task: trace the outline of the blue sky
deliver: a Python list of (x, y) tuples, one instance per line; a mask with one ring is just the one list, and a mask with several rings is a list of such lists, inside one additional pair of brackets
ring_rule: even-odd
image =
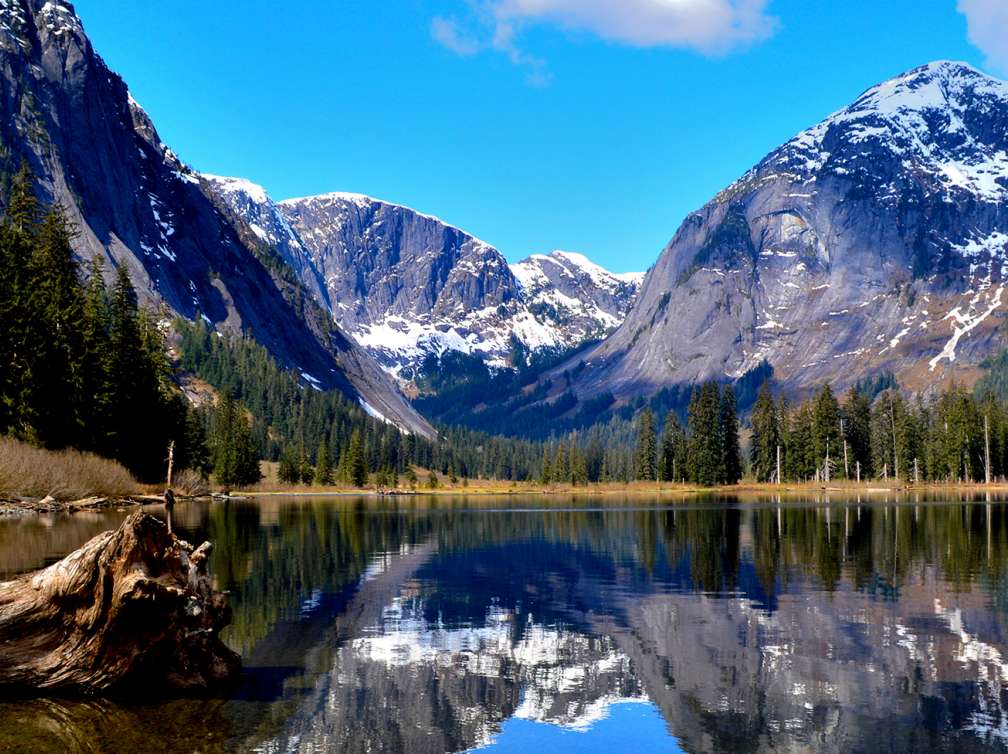
[(557, 248), (581, 251), (615, 271), (644, 269), (651, 265), (683, 219), (780, 143), (847, 103), (874, 83), (932, 59), (962, 59), (1000, 76), (1008, 70), (1008, 4), (1000, 0), (484, 0), (303, 0), (287, 4), (274, 0), (143, 2), (128, 0), (76, 0), (76, 9), (96, 47), (152, 116), (164, 141), (197, 170), (242, 176), (263, 184), (275, 199), (339, 190), (366, 193), (437, 215), (498, 247), (511, 260)]

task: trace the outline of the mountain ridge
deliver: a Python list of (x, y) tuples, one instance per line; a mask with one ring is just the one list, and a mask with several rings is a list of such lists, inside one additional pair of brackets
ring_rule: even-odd
[(342, 327), (390, 373), (407, 382), (414, 378), (425, 357), (451, 350), (478, 355), (496, 368), (508, 365), (516, 344), (526, 351), (571, 348), (587, 340), (603, 337), (621, 321), (638, 289), (640, 274), (614, 275), (578, 254), (558, 252), (567, 256), (535, 255), (511, 265), (494, 246), (439, 218), (397, 203), (347, 191), (273, 201), (264, 188), (239, 179), (203, 176), (254, 232), (296, 258), (297, 272)]
[(783, 387), (800, 391), (828, 381), (843, 388), (864, 377), (892, 370), (908, 389), (928, 391), (944, 380), (973, 378), (978, 364), (998, 346), (1005, 280), (1008, 275), (1008, 214), (1002, 206), (1008, 190), (1008, 85), (963, 64), (941, 61), (917, 67), (868, 89), (853, 102), (777, 148), (701, 208), (687, 216), (646, 277), (634, 306), (621, 326), (603, 342), (578, 358), (585, 363), (572, 389), (583, 397), (606, 389), (623, 399), (672, 385), (738, 377), (769, 361)]
[(126, 265), (141, 301), (190, 319), (201, 316), (223, 331), (250, 335), (263, 344), (285, 365), (313, 376), (318, 386), (336, 388), (377, 408), (382, 415), (408, 431), (434, 436), (432, 427), (416, 413), (383, 372), (304, 295), (300, 282), (287, 275), (271, 249), (250, 245), (205, 193), (198, 177), (161, 140), (154, 125), (121, 80), (95, 52), (71, 4), (53, 0), (0, 0), (0, 194), (5, 193), (11, 177), (24, 160), (35, 173), (43, 200), (58, 203), (77, 230), (74, 247), (82, 261), (98, 256), (115, 265)]

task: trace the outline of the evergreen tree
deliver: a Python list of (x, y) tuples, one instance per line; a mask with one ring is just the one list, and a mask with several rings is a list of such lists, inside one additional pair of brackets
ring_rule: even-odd
[(301, 480), (300, 465), (300, 455), (291, 447), (287, 447), (281, 454), (278, 467), (278, 478), (281, 483), (289, 485), (299, 484)]
[(83, 403), (81, 392), (81, 327), (83, 295), (70, 241), (70, 234), (60, 212), (51, 207), (42, 218), (33, 246), (29, 272), (31, 288), (27, 303), (33, 315), (30, 319), (34, 345), (31, 356), (33, 381), (30, 398), (35, 402), (31, 408), (36, 436), (43, 445), (55, 448), (82, 445), (82, 419), (79, 410)]
[(750, 461), (753, 475), (758, 482), (768, 482), (776, 475), (778, 446), (782, 443), (778, 418), (778, 409), (772, 396), (769, 383), (764, 382), (758, 394), (752, 413), (752, 437), (750, 447)]
[(36, 438), (33, 410), (38, 404), (35, 393), (35, 369), (37, 365), (34, 356), (41, 345), (31, 309), (34, 282), (31, 262), (40, 214), (40, 207), (34, 191), (34, 178), (24, 162), (12, 184), (11, 194), (0, 233), (0, 357), (0, 431), (10, 431), (21, 438), (32, 440)]
[(666, 417), (662, 433), (660, 456), (658, 467), (660, 481), (677, 482), (686, 474), (686, 437), (675, 411), (669, 411)]
[(323, 441), (320, 445), (317, 452), (314, 479), (314, 483), (321, 486), (329, 486), (333, 482), (331, 466), (329, 460), (327, 443)]
[(847, 395), (843, 410), (845, 435), (848, 443), (850, 458), (850, 476), (856, 476), (856, 464), (859, 464), (862, 478), (870, 478), (872, 474), (870, 436), (871, 401), (866, 394), (852, 387)]
[(720, 407), (720, 439), (722, 444), (721, 453), (722, 457), (721, 468), (722, 475), (721, 484), (737, 484), (742, 476), (741, 454), (740, 447), (737, 408), (733, 389), (730, 384), (724, 387), (721, 394)]
[(368, 470), (366, 464), (360, 431), (355, 429), (351, 437), (348, 454), (348, 458), (349, 480), (354, 487), (362, 488), (367, 485), (368, 477)]
[(791, 418), (789, 455), (788, 459), (790, 467), (788, 477), (800, 481), (814, 480), (818, 463), (813, 442), (814, 424), (812, 406), (807, 402), (800, 405)]
[(220, 396), (213, 418), (212, 447), (213, 469), (217, 483), (227, 492), (236, 486), (246, 486), (258, 482), (261, 478), (258, 456), (252, 442), (251, 429), (243, 406), (235, 401), (229, 391), (224, 391)]
[(562, 442), (558, 442), (554, 450), (554, 459), (552, 467), (552, 477), (554, 481), (562, 484), (568, 481), (569, 475), (569, 460), (567, 451)]
[(552, 463), (551, 454), (548, 446), (544, 446), (543, 456), (539, 481), (541, 485), (545, 486), (550, 484), (552, 480)]
[(709, 381), (700, 387), (694, 387), (688, 411), (688, 476), (692, 482), (706, 486), (716, 485), (724, 478), (723, 463), (723, 444), (721, 436), (720, 413), (720, 391), (716, 381)]
[(203, 479), (207, 479), (212, 469), (212, 461), (208, 445), (205, 419), (197, 409), (189, 409), (186, 413), (184, 440), (181, 444), (182, 449), (179, 455), (179, 467), (197, 472)]
[(823, 386), (815, 398), (812, 409), (811, 454), (812, 467), (822, 473), (828, 454), (831, 462), (831, 466), (835, 465), (838, 449), (842, 452), (842, 441), (840, 429), (840, 417), (839, 406), (828, 384)]
[(638, 437), (635, 458), (635, 476), (637, 480), (654, 481), (657, 477), (657, 444), (653, 416), (649, 406), (640, 415), (638, 425)]

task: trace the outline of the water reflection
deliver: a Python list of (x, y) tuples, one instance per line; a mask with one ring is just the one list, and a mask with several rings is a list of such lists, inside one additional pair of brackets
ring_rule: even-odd
[[(557, 748), (563, 741), (579, 750), (758, 751), (776, 749), (931, 751), (990, 750), (1008, 745), (1005, 566), (1008, 561), (1008, 511), (1002, 502), (938, 504), (923, 500), (887, 506), (834, 499), (806, 504), (712, 500), (692, 507), (628, 504), (602, 507), (597, 500), (575, 500), (547, 510), (482, 500), (371, 502), (358, 499), (186, 505), (176, 509), (176, 526), (189, 541), (215, 540), (211, 569), (220, 587), (231, 591), (235, 619), (225, 638), (246, 658), (247, 678), (236, 698), (151, 704), (32, 701), (6, 704), (0, 747), (30, 732), (54, 751), (135, 749), (111, 733), (131, 725), (168, 750), (458, 751), (476, 748)], [(32, 545), (8, 562), (49, 559), (53, 547), (73, 548), (91, 525), (69, 517), (52, 525), (51, 546)], [(17, 522), (0, 522), (0, 542), (18, 552)]]

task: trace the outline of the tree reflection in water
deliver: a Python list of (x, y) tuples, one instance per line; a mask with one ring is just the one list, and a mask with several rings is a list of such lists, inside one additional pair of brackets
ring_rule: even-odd
[[(833, 498), (806, 502), (712, 500), (690, 505), (598, 504), (598, 498), (564, 501), (549, 508), (482, 499), (372, 501), (339, 499), (179, 506), (177, 526), (190, 541), (215, 541), (211, 570), (221, 587), (231, 591), (235, 618), (225, 637), (246, 658), (246, 680), (236, 698), (169, 702), (173, 722), (203, 742), (201, 750), (230, 749), (442, 752), (465, 750), (508, 738), (512, 720), (546, 725), (522, 728), (533, 743), (537, 730), (577, 731), (584, 749), (610, 710), (646, 705), (658, 711), (666, 724), (649, 744), (698, 751), (822, 750), (965, 751), (1004, 747), (1008, 734), (1002, 699), (1008, 687), (1005, 568), (1008, 550), (1006, 507), (998, 502), (935, 504), (924, 500), (885, 504)], [(165, 704), (18, 702), (17, 721), (0, 722), (0, 744), (29, 729), (48, 731), (54, 749), (104, 748), (111, 726), (135, 726), (172, 747), (162, 719)]]

